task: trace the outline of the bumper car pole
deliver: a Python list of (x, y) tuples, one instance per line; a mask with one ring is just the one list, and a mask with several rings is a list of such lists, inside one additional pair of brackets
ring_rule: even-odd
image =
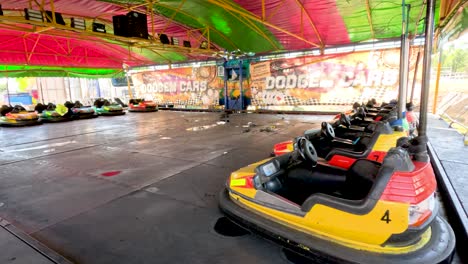
[(9, 84), (7, 83), (9, 83), (8, 72), (7, 67), (9, 66), (6, 66), (6, 87), (7, 95), (8, 105), (11, 105), (10, 98), (9, 88)]
[(240, 96), (240, 109), (242, 112), (243, 108), (243, 75), (243, 61), (241, 58), (239, 61), (239, 78)]
[(227, 88), (228, 90), (227, 78), (228, 74), (227, 65), (227, 61), (228, 60), (224, 59), (224, 77), (223, 76), (224, 82), (224, 99), (225, 111), (227, 111), (229, 110), (228, 103), (228, 93)]
[(128, 65), (124, 63), (123, 66), (122, 64), (124, 70), (127, 82), (128, 94), (128, 95), (130, 99), (133, 99), (133, 93), (131, 89), (130, 81), (129, 76), (129, 65)]
[(418, 50), (416, 61), (415, 65), (414, 74), (412, 85), (410, 98), (410, 102), (413, 102), (415, 88), (417, 76), (418, 69), (420, 61), (421, 54), (421, 50)]
[(409, 52), (408, 24), (408, 16), (410, 8), (410, 5), (405, 4), (404, 0), (402, 2), (402, 33), (401, 37), (400, 58), (399, 86), (398, 107), (398, 119), (403, 119), (403, 112), (405, 111), (406, 103), (407, 92), (408, 80)]
[(426, 136), (427, 132), (427, 119), (428, 101), (430, 85), (431, 63), (431, 55), (433, 43), (434, 29), (435, 0), (427, 0), (426, 14), (425, 25), (425, 36), (424, 51), (422, 73), (422, 85), (421, 89), (420, 110), (418, 133), (419, 136)]

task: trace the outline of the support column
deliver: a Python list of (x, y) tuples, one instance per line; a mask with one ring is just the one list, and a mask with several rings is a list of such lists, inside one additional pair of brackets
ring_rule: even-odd
[(427, 132), (427, 121), (428, 99), (430, 87), (431, 61), (431, 55), (433, 42), (434, 32), (434, 24), (435, 4), (435, 0), (427, 0), (426, 14), (425, 29), (425, 39), (424, 52), (422, 74), (421, 100), (420, 103), (420, 113), (418, 135), (421, 136), (426, 136)]
[(435, 88), (433, 106), (432, 113), (435, 114), (436, 114), (437, 108), (437, 100), (438, 96), (440, 79), (441, 69), (442, 61), (443, 63), (442, 45), (439, 45), (439, 56), (437, 68), (437, 72)]

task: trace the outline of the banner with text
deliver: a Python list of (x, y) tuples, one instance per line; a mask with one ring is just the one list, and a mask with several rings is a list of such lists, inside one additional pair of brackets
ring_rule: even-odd
[(160, 104), (171, 104), (183, 106), (185, 105), (198, 106), (207, 108), (218, 104), (219, 96), (224, 86), (222, 78), (217, 77), (216, 66), (203, 66), (205, 67), (182, 68), (143, 72), (132, 74), (132, 78), (134, 85), (137, 97), (153, 100)]
[[(250, 65), (252, 105), (261, 106), (282, 106), (350, 104), (354, 102), (364, 102), (372, 98), (380, 102), (397, 98), (399, 82), (399, 66), (400, 54), (399, 49), (388, 49), (344, 54), (340, 54), (283, 59), (254, 63)], [(410, 51), (410, 60), (409, 87), (411, 87), (416, 57), (418, 49), (414, 48)], [(420, 80), (417, 80), (416, 87), (420, 90)]]

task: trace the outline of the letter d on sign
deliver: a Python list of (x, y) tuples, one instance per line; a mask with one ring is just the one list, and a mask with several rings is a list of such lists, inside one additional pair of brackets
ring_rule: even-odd
[(270, 89), (274, 89), (275, 85), (275, 77), (269, 76), (267, 76), (265, 82), (266, 82), (266, 86), (265, 86), (267, 90)]

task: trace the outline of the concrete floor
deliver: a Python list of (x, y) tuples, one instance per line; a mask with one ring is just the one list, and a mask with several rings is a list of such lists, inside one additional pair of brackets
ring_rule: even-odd
[[(330, 120), (331, 116), (299, 116), (246, 114), (232, 115), (229, 123), (219, 124), (221, 114), (160, 111), (156, 113), (129, 113), (125, 116), (109, 117), (14, 129), (0, 128), (0, 216), (75, 263), (85, 264), (118, 263), (288, 263), (279, 246), (252, 235), (229, 237), (219, 235), (212, 228), (221, 215), (217, 207), (217, 196), (229, 173), (236, 169), (269, 156), (274, 144), (300, 134), (305, 130), (319, 126), (321, 122)], [(256, 126), (248, 128), (243, 127), (252, 121)], [(261, 132), (269, 126), (273, 132)]]
[[(313, 117), (283, 116), (245, 114), (232, 116), (229, 123), (217, 125), (221, 114), (211, 113), (161, 112), (156, 113), (131, 113), (117, 117), (100, 117), (96, 119), (15, 129), (0, 128), (0, 216), (69, 259), (78, 263), (287, 263), (279, 247), (254, 236), (224, 237), (213, 231), (214, 224), (221, 215), (217, 207), (217, 196), (229, 173), (235, 169), (269, 156), (274, 143), (291, 138), (312, 127), (318, 127), (322, 120), (329, 120), (330, 116)], [(245, 133), (248, 121), (257, 125)], [(261, 128), (274, 127), (272, 132), (260, 132)]]

